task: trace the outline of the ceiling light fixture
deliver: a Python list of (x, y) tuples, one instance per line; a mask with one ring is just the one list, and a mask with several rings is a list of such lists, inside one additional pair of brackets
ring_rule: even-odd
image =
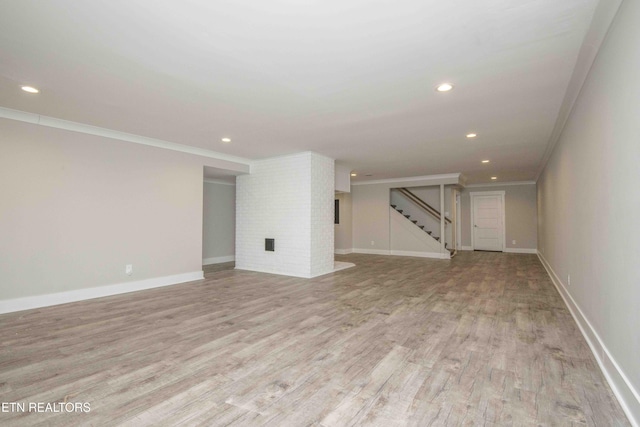
[(497, 180), (497, 177), (496, 176), (492, 176), (491, 179), (492, 180)]
[(473, 138), (477, 137), (477, 134), (475, 133), (470, 133), (465, 136), (468, 138)]
[(357, 175), (357, 173), (351, 173), (350, 176), (352, 177), (356, 177)]
[(231, 139), (229, 138), (225, 138), (227, 137), (223, 138), (220, 140), (224, 143), (230, 143), (231, 141)]
[(39, 90), (37, 88), (30, 86), (22, 86), (21, 89), (26, 92), (30, 93), (35, 94), (39, 93)]
[(447, 92), (453, 89), (453, 85), (449, 83), (443, 83), (439, 85), (438, 85), (436, 89), (439, 92)]
[(489, 160), (482, 160), (482, 163), (488, 163), (491, 161)]

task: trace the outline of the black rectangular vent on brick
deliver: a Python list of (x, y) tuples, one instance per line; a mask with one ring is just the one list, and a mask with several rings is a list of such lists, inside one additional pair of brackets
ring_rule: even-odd
[(275, 239), (271, 238), (266, 238), (265, 241), (265, 251), (275, 251)]

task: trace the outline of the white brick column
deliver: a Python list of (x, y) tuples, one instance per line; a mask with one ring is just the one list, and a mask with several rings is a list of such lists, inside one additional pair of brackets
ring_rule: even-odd
[[(333, 271), (334, 238), (333, 215), (333, 205), (335, 178), (334, 171), (334, 160), (311, 152), (306, 152), (293, 155), (262, 160), (252, 164), (250, 175), (238, 176), (236, 184), (236, 268), (241, 269), (310, 278)], [(275, 252), (265, 251), (265, 238), (275, 238)]]

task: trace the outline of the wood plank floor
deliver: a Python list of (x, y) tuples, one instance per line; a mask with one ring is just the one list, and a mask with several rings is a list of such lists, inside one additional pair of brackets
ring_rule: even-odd
[(0, 402), (90, 402), (90, 413), (0, 413), (0, 425), (94, 425), (125, 425), (350, 426), (565, 425), (616, 426), (629, 425), (575, 324), (535, 255), (462, 252), (451, 261), (365, 255), (336, 256), (337, 260), (353, 262), (356, 267), (310, 280), (234, 270), (229, 265), (207, 268), (204, 281), (0, 316)]

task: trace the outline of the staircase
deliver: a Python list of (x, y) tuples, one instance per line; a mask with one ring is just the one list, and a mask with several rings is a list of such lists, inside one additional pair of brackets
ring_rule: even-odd
[[(423, 219), (427, 219), (427, 223), (434, 225), (433, 222), (428, 220), (430, 218), (435, 218), (438, 222), (442, 221), (441, 212), (434, 208), (408, 189), (406, 188), (397, 188), (392, 191), (396, 191), (404, 196), (403, 200), (407, 200), (419, 208), (419, 211), (427, 214), (428, 216), (420, 215)], [(414, 226), (429, 236), (434, 241), (439, 243), (442, 236), (437, 236), (424, 225), (420, 224), (418, 219), (412, 219), (410, 214), (408, 214), (398, 205), (391, 202), (390, 207), (398, 213)], [(455, 249), (449, 249), (447, 244), (445, 241), (445, 249), (447, 249), (452, 258), (456, 253)], [(451, 219), (444, 216), (445, 226), (452, 223)]]
[[(403, 210), (398, 208), (397, 205), (391, 204), (390, 206), (394, 209), (401, 214), (415, 225), (426, 233), (434, 239), (439, 242), (440, 241), (440, 237), (436, 236), (434, 236), (432, 231), (426, 230), (424, 225), (420, 225), (417, 220), (411, 220), (411, 216), (403, 213)], [(447, 248), (447, 243), (445, 243), (445, 248)]]

